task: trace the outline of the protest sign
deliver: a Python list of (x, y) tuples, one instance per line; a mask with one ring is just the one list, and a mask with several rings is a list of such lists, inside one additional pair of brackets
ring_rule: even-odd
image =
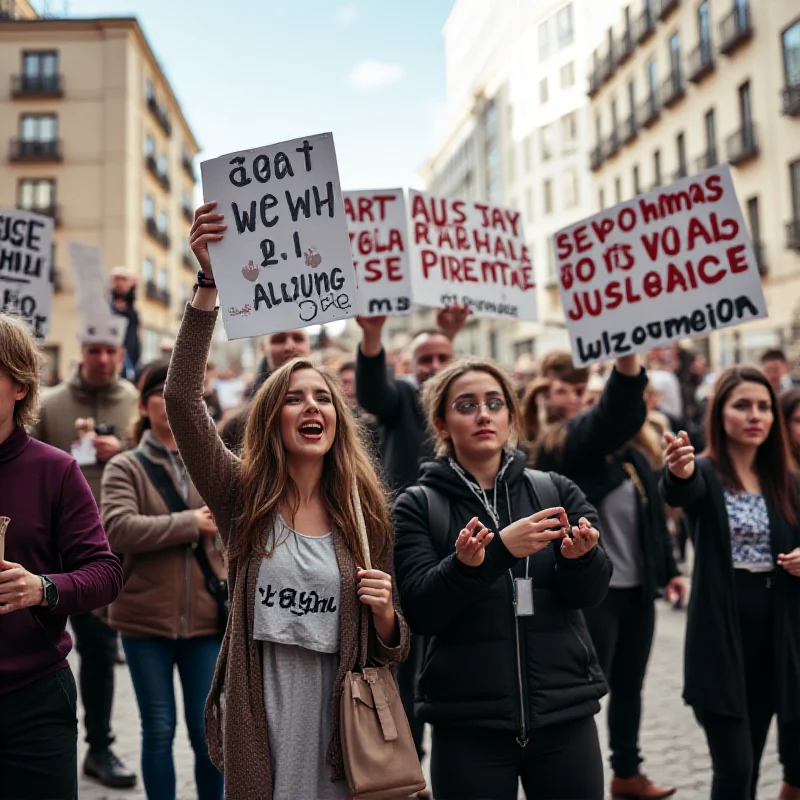
[(388, 190), (344, 192), (344, 206), (348, 221), (351, 248), (357, 283), (357, 310), (360, 315), (369, 316), (410, 313), (412, 309), (407, 240), (407, 221), (403, 189)]
[(82, 315), (88, 315), (95, 314), (106, 307), (109, 303), (108, 290), (108, 278), (103, 266), (102, 251), (100, 247), (79, 242), (69, 241), (68, 246), (70, 261), (75, 277), (75, 283), (77, 306)]
[(228, 227), (222, 240), (208, 244), (228, 339), (244, 338), (348, 318), (355, 315), (356, 283), (332, 134), (326, 133), (227, 155), (201, 163), (204, 201), (214, 200)]
[(51, 280), (53, 237), (53, 218), (21, 209), (0, 208), (0, 311), (17, 314), (28, 323), (37, 339), (42, 341), (47, 338), (51, 324), (53, 287)]
[(554, 238), (555, 260), (575, 364), (583, 365), (649, 349), (686, 337), (707, 335), (712, 331), (768, 316), (755, 256), (734, 189), (728, 164), (719, 166), (604, 211), (558, 232)]
[(515, 210), (499, 208), (484, 203), (437, 197), (411, 190), (409, 195), (410, 233), (412, 240), (411, 271), (414, 301), (422, 305), (437, 307), (458, 303), (468, 305), (477, 316), (519, 319), (535, 321), (537, 316), (534, 269), (523, 234), (521, 214)]

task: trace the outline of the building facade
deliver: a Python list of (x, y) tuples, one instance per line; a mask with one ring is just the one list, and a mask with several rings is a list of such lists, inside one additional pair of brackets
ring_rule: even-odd
[(182, 309), (194, 283), (196, 267), (187, 242), (193, 212), (197, 143), (174, 94), (135, 18), (92, 19), (38, 18), (18, 13), (0, 14), (0, 140), (8, 143), (8, 152), (0, 161), (0, 206), (15, 206), (48, 214), (55, 219), (53, 323), (45, 348), (51, 373), (64, 379), (75, 367), (79, 351), (76, 335), (78, 322), (67, 243), (73, 240), (101, 246), (107, 271), (122, 265), (138, 276), (136, 305), (140, 315), (143, 361), (156, 356), (161, 339), (175, 334)]
[(593, 212), (722, 162), (730, 162), (737, 194), (752, 235), (769, 311), (769, 318), (732, 330), (717, 332), (696, 346), (705, 347), (714, 363), (723, 366), (734, 361), (753, 360), (765, 347), (780, 346), (796, 350), (800, 340), (800, 7), (795, 0), (634, 0), (606, 32), (603, 45), (594, 52), (589, 77), (593, 139), (589, 160), (593, 181)]

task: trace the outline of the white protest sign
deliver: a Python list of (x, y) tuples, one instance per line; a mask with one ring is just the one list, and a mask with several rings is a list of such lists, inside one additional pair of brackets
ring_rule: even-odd
[(103, 265), (102, 250), (97, 246), (75, 241), (69, 241), (68, 246), (70, 261), (75, 277), (77, 308), (84, 315), (94, 314), (108, 305), (107, 285), (108, 279)]
[(579, 366), (627, 354), (641, 352), (685, 337), (707, 335), (712, 331), (768, 316), (754, 252), (732, 182), (729, 165), (722, 165), (608, 209), (557, 233), (553, 241), (562, 302), (571, 339), (573, 359)]
[(51, 324), (53, 285), (50, 279), (54, 226), (52, 217), (18, 209), (0, 208), (0, 312), (17, 314), (28, 323), (38, 340), (43, 340), (47, 338)]
[(351, 248), (358, 286), (357, 308), (359, 315), (372, 316), (388, 314), (400, 315), (410, 313), (412, 308), (407, 236), (407, 220), (403, 189), (353, 191), (344, 193), (344, 206), (348, 221)]
[(422, 305), (437, 307), (458, 303), (468, 305), (477, 316), (521, 319), (535, 321), (537, 316), (536, 289), (534, 270), (523, 232), (521, 214), (515, 210), (500, 208), (477, 202), (437, 197), (411, 190), (409, 194), (410, 235), (412, 242), (411, 270), (414, 301)]
[(343, 319), (356, 315), (356, 284), (332, 134), (326, 133), (227, 155), (201, 163), (204, 201), (217, 201), (216, 211), (225, 215), (226, 230), (223, 240), (208, 245), (228, 339), (250, 337)]

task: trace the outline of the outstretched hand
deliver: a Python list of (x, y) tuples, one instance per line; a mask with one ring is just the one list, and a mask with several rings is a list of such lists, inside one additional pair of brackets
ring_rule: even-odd
[(693, 474), (695, 469), (695, 448), (691, 445), (688, 434), (684, 431), (680, 431), (677, 436), (666, 432), (665, 437), (667, 444), (665, 455), (665, 463), (670, 472), (676, 477), (683, 480), (690, 478)]
[(471, 309), (466, 305), (455, 304), (438, 310), (436, 319), (438, 328), (448, 337), (452, 339), (460, 332), (471, 313)]

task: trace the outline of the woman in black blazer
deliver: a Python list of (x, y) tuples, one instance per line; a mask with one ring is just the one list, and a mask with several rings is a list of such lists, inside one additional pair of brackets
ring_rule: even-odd
[(789, 465), (787, 436), (773, 390), (761, 371), (752, 367), (731, 367), (720, 375), (708, 413), (706, 457), (697, 459), (687, 434), (667, 435), (666, 465), (661, 484), (662, 497), (669, 505), (683, 507), (695, 548), (695, 559), (686, 635), (684, 700), (692, 707), (707, 736), (714, 772), (711, 800), (750, 800), (755, 797), (760, 760), (772, 718), (777, 712), (780, 756), (784, 779), (779, 800), (800, 800), (800, 528), (797, 480)]

